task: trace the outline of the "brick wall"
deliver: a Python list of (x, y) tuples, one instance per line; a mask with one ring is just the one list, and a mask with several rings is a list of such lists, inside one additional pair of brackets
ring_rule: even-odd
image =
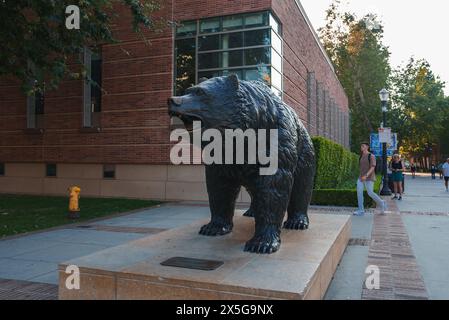
[[(173, 69), (172, 62), (173, 43), (171, 27), (167, 27), (163, 32), (157, 34), (150, 32), (144, 33), (150, 44), (145, 43), (131, 29), (131, 16), (127, 8), (117, 6), (116, 11), (120, 17), (113, 29), (114, 36), (122, 42), (118, 44), (110, 44), (102, 46), (102, 84), (104, 91), (102, 99), (101, 128), (99, 133), (81, 131), (83, 106), (82, 91), (82, 81), (68, 80), (63, 82), (57, 90), (46, 92), (45, 99), (44, 132), (40, 134), (26, 132), (26, 99), (19, 89), (18, 83), (10, 78), (0, 79), (0, 158), (1, 162), (55, 162), (78, 163), (137, 163), (168, 164), (170, 120), (166, 110), (166, 99), (172, 95), (172, 79)], [(164, 1), (163, 7), (158, 15), (172, 20), (172, 8), (171, 1)]]
[[(272, 9), (282, 23), (283, 27), (284, 53), (284, 100), (295, 109), (299, 116), (307, 125), (311, 134), (324, 136), (342, 144), (347, 144), (339, 135), (339, 128), (342, 120), (338, 117), (338, 109), (346, 115), (348, 111), (348, 99), (328, 60), (327, 60), (309, 27), (307, 20), (302, 13), (296, 0), (272, 0)], [(316, 85), (311, 85), (311, 74), (316, 81)], [(309, 97), (312, 93), (316, 98)]]
[[(121, 6), (115, 10), (120, 16), (113, 29), (114, 34), (122, 43), (104, 45), (102, 49), (103, 69), (103, 90), (101, 120), (102, 131), (93, 133), (82, 130), (82, 80), (65, 80), (58, 89), (46, 93), (44, 123), (45, 129), (43, 133), (31, 133), (26, 130), (26, 99), (19, 89), (19, 83), (10, 77), (0, 78), (0, 162), (37, 162), (169, 164), (169, 140), (170, 120), (167, 114), (166, 101), (172, 94), (173, 70), (173, 41), (172, 28), (168, 27), (160, 33), (144, 32), (150, 43), (146, 43), (131, 31), (131, 14)], [(339, 82), (321, 51), (294, 0), (167, 0), (158, 16), (177, 21), (271, 9), (283, 24), (284, 52), (284, 100), (293, 107), (314, 135), (330, 135), (330, 121), (329, 102), (332, 97), (343, 113), (347, 113), (347, 99)], [(80, 68), (72, 64), (73, 69)]]

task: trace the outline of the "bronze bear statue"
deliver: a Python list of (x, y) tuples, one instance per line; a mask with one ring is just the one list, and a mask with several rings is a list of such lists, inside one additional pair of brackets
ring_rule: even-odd
[[(168, 99), (169, 115), (179, 117), (187, 128), (191, 130), (193, 121), (201, 121), (201, 130), (213, 128), (223, 132), (227, 129), (255, 130), (264, 129), (269, 130), (276, 129), (278, 133), (278, 170), (272, 175), (260, 175), (261, 164), (248, 164), (245, 158), (244, 164), (214, 164), (206, 165), (206, 181), (211, 213), (211, 222), (200, 229), (200, 234), (206, 236), (221, 236), (232, 232), (235, 205), (241, 186), (245, 187), (251, 197), (251, 206), (245, 216), (255, 216), (255, 234), (246, 244), (244, 250), (253, 253), (270, 254), (279, 250), (281, 243), (280, 234), (286, 211), (289, 216), (283, 225), (284, 229), (304, 230), (309, 228), (308, 208), (311, 200), (315, 170), (315, 152), (310, 136), (295, 112), (271, 91), (270, 87), (259, 81), (241, 81), (234, 75), (212, 78), (186, 90), (185, 95)], [(268, 150), (269, 153), (277, 150)]]

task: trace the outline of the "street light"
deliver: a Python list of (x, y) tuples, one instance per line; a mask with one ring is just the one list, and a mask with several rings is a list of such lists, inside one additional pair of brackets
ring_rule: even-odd
[[(384, 196), (390, 196), (392, 193), (389, 187), (388, 183), (387, 160), (387, 144), (383, 142), (382, 149), (383, 161), (382, 165), (383, 171), (383, 186), (381, 191), (381, 195)], [(379, 92), (379, 96), (382, 103), (383, 123), (383, 128), (387, 128), (386, 117), (387, 109), (389, 97), (389, 92), (384, 88)]]

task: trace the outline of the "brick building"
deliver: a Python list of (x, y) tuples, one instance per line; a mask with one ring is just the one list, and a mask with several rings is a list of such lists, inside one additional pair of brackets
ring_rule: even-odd
[[(112, 31), (122, 43), (103, 45), (100, 53), (84, 51), (84, 63), (90, 67), (91, 76), (101, 85), (103, 91), (83, 80), (66, 80), (58, 89), (26, 98), (21, 91), (16, 80), (4, 77), (0, 81), (0, 193), (66, 194), (68, 185), (79, 185), (84, 196), (112, 196), (177, 200), (203, 200), (207, 198), (203, 168), (199, 166), (175, 166), (170, 164), (169, 155), (170, 150), (169, 135), (173, 124), (167, 114), (166, 98), (181, 92), (200, 78), (235, 73), (242, 79), (264, 79), (285, 102), (293, 107), (312, 135), (324, 136), (349, 147), (349, 122), (347, 97), (299, 1), (292, 0), (166, 0), (159, 15), (179, 23), (159, 33), (145, 33), (151, 43), (147, 44), (131, 30), (131, 17), (127, 11), (117, 7), (120, 17)], [(248, 200), (247, 195), (242, 191), (240, 201)]]

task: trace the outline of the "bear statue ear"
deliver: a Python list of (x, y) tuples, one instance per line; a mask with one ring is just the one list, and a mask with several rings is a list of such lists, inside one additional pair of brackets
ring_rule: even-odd
[(198, 81), (198, 84), (200, 84), (208, 80), (209, 79), (205, 77), (201, 77)]
[(239, 88), (239, 80), (237, 76), (238, 75), (232, 74), (227, 77), (227, 82), (230, 84), (231, 88), (237, 91)]

